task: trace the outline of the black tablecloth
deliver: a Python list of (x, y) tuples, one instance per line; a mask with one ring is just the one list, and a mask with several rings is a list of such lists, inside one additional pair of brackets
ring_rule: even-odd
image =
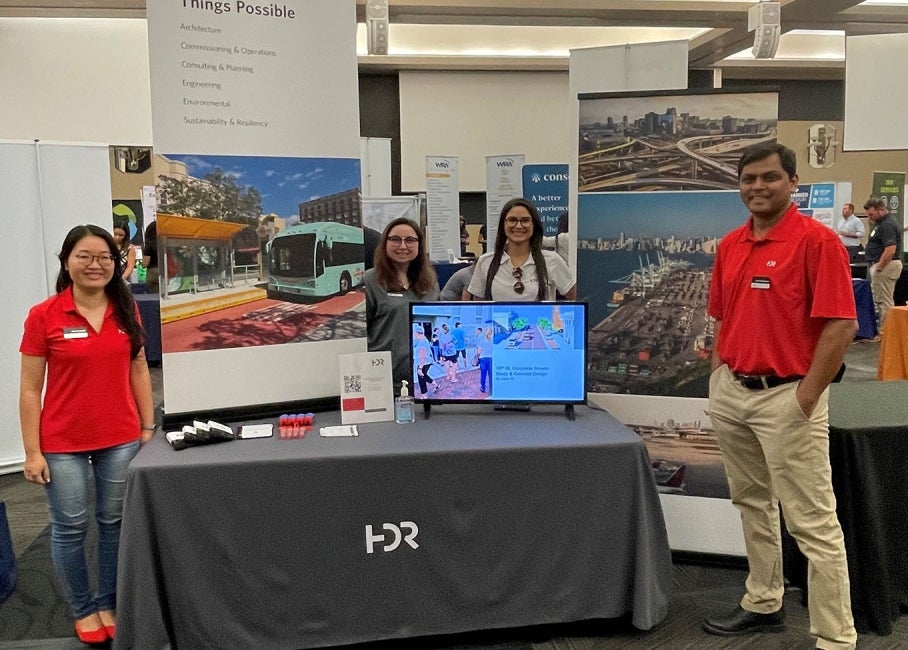
[(358, 438), (320, 438), (317, 427), (339, 423), (338, 413), (316, 414), (316, 428), (301, 440), (240, 440), (174, 452), (159, 435), (142, 449), (130, 467), (119, 558), (117, 648), (124, 648), (297, 648), (627, 615), (636, 627), (649, 630), (666, 616), (672, 564), (662, 512), (646, 450), (638, 436), (603, 411), (579, 407), (576, 422), (567, 421), (558, 407), (535, 407), (531, 413), (493, 413), (488, 407), (444, 406), (413, 424), (377, 423), (360, 425)]
[[(838, 516), (844, 532), (851, 585), (852, 609), (858, 631), (889, 635), (892, 630), (892, 622), (908, 610), (908, 553), (905, 548), (908, 537), (908, 382), (853, 382), (831, 386), (830, 396), (830, 458)], [(792, 583), (806, 589), (806, 562), (789, 539), (786, 545), (786, 575)]]

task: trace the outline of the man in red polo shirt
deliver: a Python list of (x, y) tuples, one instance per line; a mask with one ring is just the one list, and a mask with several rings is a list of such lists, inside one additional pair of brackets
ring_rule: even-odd
[(724, 237), (717, 250), (709, 299), (709, 313), (717, 322), (709, 390), (709, 412), (724, 460), (732, 502), (741, 512), (749, 569), (745, 595), (734, 610), (707, 618), (702, 625), (707, 632), (727, 636), (782, 630), (784, 623), (782, 608), (784, 591), (779, 510), (781, 504), (789, 528), (808, 560), (810, 631), (820, 649), (852, 649), (857, 639), (851, 612), (848, 575), (843, 536), (836, 514), (828, 452), (828, 386), (837, 373), (858, 327), (847, 252), (832, 229), (799, 213), (790, 198), (798, 183), (795, 152), (777, 143), (762, 143), (746, 149), (738, 165), (740, 196), (752, 214), (745, 224)]

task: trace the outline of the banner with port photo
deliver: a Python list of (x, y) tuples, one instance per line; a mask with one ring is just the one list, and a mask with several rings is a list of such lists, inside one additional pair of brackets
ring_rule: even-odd
[(777, 93), (690, 92), (656, 91), (648, 93), (604, 93), (579, 96), (578, 142), (577, 275), (580, 296), (589, 303), (588, 389), (594, 400), (641, 435), (652, 459), (656, 481), (661, 493), (727, 499), (728, 491), (715, 434), (705, 411), (715, 327), (706, 310), (713, 263), (719, 240), (746, 221), (749, 215), (739, 196), (736, 163), (744, 149), (755, 142), (776, 140), (778, 101)]
[(486, 156), (486, 231), (487, 251), (493, 251), (501, 209), (509, 200), (522, 196), (523, 192), (522, 181), (522, 169), (525, 163), (525, 154)]
[(158, 197), (157, 214), (165, 404), (168, 414), (258, 404), (325, 398), (338, 395), (338, 355), (364, 351), (364, 295), (357, 290), (366, 268), (361, 213), (358, 77), (355, 36), (356, 4), (353, 0), (311, 0), (289, 4), (244, 2), (188, 3), (148, 0), (147, 9), (155, 177)]
[(458, 158), (449, 156), (425, 156), (427, 222), (428, 250), (431, 262), (453, 262), (460, 257), (459, 193)]

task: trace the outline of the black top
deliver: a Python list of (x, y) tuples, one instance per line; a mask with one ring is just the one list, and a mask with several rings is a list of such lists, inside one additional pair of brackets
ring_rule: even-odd
[(900, 260), (902, 256), (902, 238), (901, 228), (898, 223), (891, 215), (888, 215), (875, 224), (870, 232), (865, 250), (865, 257), (868, 263), (873, 264), (879, 261), (885, 248), (889, 246), (895, 245), (896, 249), (892, 259)]

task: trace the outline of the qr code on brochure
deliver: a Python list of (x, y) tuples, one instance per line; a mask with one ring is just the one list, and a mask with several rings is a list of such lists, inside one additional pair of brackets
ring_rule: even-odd
[(358, 393), (362, 392), (362, 376), (357, 374), (358, 375), (344, 375), (344, 393)]

